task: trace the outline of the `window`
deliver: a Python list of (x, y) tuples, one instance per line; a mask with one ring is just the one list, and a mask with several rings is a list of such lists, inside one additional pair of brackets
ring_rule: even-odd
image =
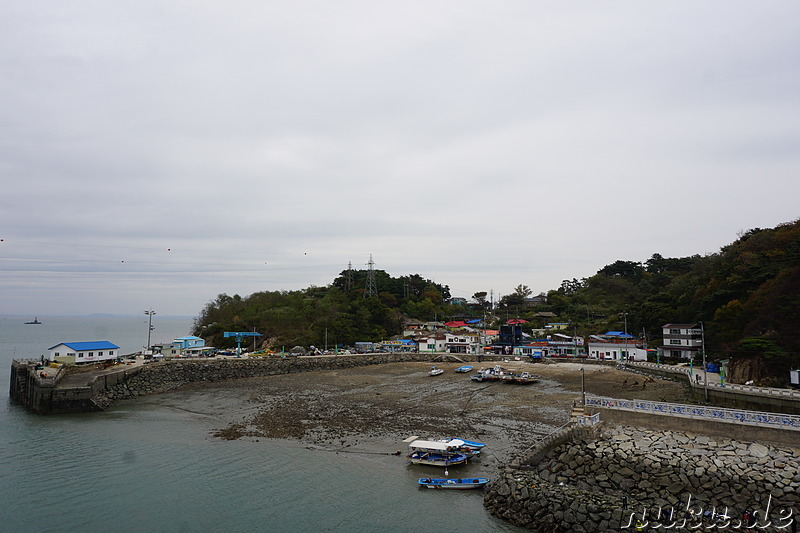
[(88, 352), (88, 357), (92, 357), (94, 356), (94, 352)]
[(670, 334), (673, 335), (679, 335), (681, 332), (681, 330), (679, 329), (670, 329)]
[(678, 339), (671, 339), (670, 342), (671, 345), (680, 345), (681, 343), (682, 342)]
[(103, 352), (101, 350), (99, 353), (98, 351), (98, 356), (103, 356)]
[(54, 355), (54, 357), (59, 357), (60, 355), (60, 353), (59, 352), (55, 352)]

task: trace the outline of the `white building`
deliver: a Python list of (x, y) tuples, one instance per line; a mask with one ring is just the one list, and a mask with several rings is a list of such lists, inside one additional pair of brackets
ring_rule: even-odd
[(647, 361), (647, 347), (644, 341), (637, 339), (633, 336), (620, 331), (611, 331), (601, 335), (590, 335), (588, 342), (588, 354), (589, 358), (605, 360), (622, 360), (643, 361)]
[(662, 348), (665, 357), (676, 358), (693, 359), (699, 353), (702, 348), (702, 329), (695, 324), (667, 324), (662, 326), (663, 337)]
[(56, 345), (48, 349), (49, 353), (49, 359), (56, 362), (72, 364), (73, 363), (88, 363), (115, 360), (119, 355), (119, 346), (106, 341), (93, 341), (89, 342), (69, 342)]
[(445, 351), (449, 353), (457, 353), (476, 354), (480, 343), (477, 335), (462, 333), (457, 334), (449, 333), (445, 333)]
[(445, 341), (445, 335), (431, 335), (433, 336), (428, 336), (416, 338), (418, 352), (424, 353), (443, 352), (446, 350)]

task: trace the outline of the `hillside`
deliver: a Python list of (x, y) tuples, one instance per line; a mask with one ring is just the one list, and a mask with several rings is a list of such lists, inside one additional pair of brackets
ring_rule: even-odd
[(800, 337), (796, 331), (800, 322), (800, 220), (767, 229), (751, 229), (715, 254), (668, 259), (655, 252), (646, 262), (619, 260), (604, 267), (590, 278), (564, 280), (559, 288), (547, 292), (547, 304), (525, 307), (523, 297), (531, 291), (521, 284), (514, 293), (503, 297), (493, 310), (479, 292), (471, 305), (450, 305), (449, 287), (432, 282), (417, 274), (395, 277), (382, 270), (374, 270), (374, 285), (370, 286), (367, 271), (343, 271), (326, 287), (312, 287), (298, 291), (259, 292), (245, 297), (222, 294), (205, 306), (196, 319), (194, 333), (215, 346), (231, 346), (231, 341), (222, 337), (224, 331), (257, 331), (264, 334), (264, 346), (288, 349), (295, 345), (324, 347), (351, 345), (356, 341), (385, 339), (401, 333), (403, 321), (410, 318), (426, 321), (482, 316), (488, 311), (492, 327), (511, 316), (525, 319), (528, 332), (552, 321), (569, 322), (577, 334), (588, 335), (626, 327), (629, 333), (645, 335), (655, 347), (660, 341), (662, 324), (704, 322), (709, 355), (719, 359), (731, 358), (734, 376), (740, 380), (761, 379), (771, 375), (784, 380), (790, 366), (800, 365)]

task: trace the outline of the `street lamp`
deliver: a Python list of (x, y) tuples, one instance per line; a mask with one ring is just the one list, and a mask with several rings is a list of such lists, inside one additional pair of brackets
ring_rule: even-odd
[(144, 310), (144, 314), (148, 315), (148, 334), (146, 350), (150, 350), (152, 355), (151, 344), (151, 333), (153, 329), (152, 322), (152, 316), (156, 314), (155, 310), (149, 309), (151, 310)]
[(701, 331), (702, 358), (703, 364), (704, 388), (704, 397), (707, 402), (708, 400), (708, 388), (707, 386), (708, 382), (707, 377), (706, 354), (704, 336), (704, 326), (702, 321), (700, 321)]

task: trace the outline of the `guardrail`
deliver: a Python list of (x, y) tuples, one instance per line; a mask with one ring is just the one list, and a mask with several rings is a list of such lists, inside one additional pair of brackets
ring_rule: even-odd
[(712, 407), (641, 400), (630, 400), (593, 396), (586, 396), (586, 405), (600, 408), (649, 413), (659, 415), (689, 418), (764, 427), (800, 431), (800, 416), (765, 412)]
[[(725, 389), (761, 395), (774, 396), (793, 398), (800, 400), (800, 391), (791, 389), (763, 387), (739, 384), (710, 382), (706, 385), (710, 388), (723, 390)], [(692, 369), (685, 367), (679, 367), (671, 365), (661, 365), (656, 363), (646, 362), (627, 362), (626, 365), (632, 368), (648, 368), (664, 372), (668, 372), (678, 374), (685, 374), (688, 378), (692, 373)], [(703, 382), (697, 383), (689, 377), (690, 385), (696, 388), (705, 386)], [(697, 372), (703, 372), (702, 368), (694, 371)]]

